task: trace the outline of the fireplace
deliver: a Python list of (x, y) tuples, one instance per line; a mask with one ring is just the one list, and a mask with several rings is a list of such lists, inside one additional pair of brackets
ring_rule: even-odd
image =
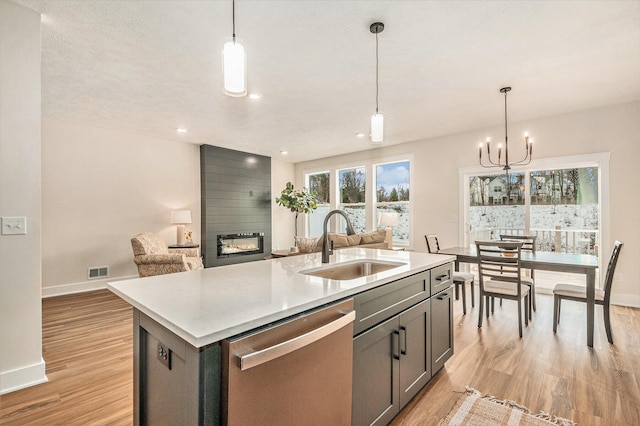
[(221, 258), (254, 254), (264, 253), (264, 233), (260, 232), (254, 233), (217, 235), (217, 257)]

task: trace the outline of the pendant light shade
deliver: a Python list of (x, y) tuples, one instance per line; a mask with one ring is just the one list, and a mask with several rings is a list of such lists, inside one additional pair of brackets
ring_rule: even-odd
[(234, 97), (242, 97), (247, 94), (246, 73), (246, 59), (244, 47), (236, 38), (235, 29), (235, 0), (232, 3), (232, 39), (224, 44), (222, 55), (223, 68), (223, 91), (226, 95)]
[(246, 82), (246, 58), (244, 48), (237, 40), (232, 40), (224, 43), (223, 53), (224, 93), (230, 96), (237, 97), (241, 97), (247, 95)]
[(372, 144), (378, 144), (383, 143), (384, 135), (384, 119), (383, 115), (379, 113), (378, 106), (378, 91), (379, 93), (378, 84), (378, 34), (384, 30), (384, 24), (381, 22), (376, 22), (370, 25), (370, 30), (376, 37), (376, 111), (371, 117), (371, 124), (370, 139)]
[(376, 143), (383, 143), (384, 125), (384, 118), (382, 114), (376, 113), (371, 115), (371, 142), (375, 144)]

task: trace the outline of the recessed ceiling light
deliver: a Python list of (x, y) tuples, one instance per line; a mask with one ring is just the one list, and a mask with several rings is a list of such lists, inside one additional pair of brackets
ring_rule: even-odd
[(257, 93), (251, 93), (250, 95), (249, 93), (249, 98), (253, 100), (257, 100), (261, 99), (262, 95), (261, 95)]
[(280, 153), (282, 155), (287, 155), (288, 153), (289, 152), (285, 150), (281, 150)]
[(175, 130), (179, 133), (187, 133), (187, 129), (182, 128), (178, 128)]
[(356, 132), (356, 137), (361, 138), (362, 138), (366, 135), (364, 133), (358, 132), (357, 134)]

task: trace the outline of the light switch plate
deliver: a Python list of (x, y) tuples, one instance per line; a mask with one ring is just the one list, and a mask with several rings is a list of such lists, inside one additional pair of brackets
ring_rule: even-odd
[(1, 217), (1, 235), (24, 235), (27, 233), (26, 222), (26, 217)]

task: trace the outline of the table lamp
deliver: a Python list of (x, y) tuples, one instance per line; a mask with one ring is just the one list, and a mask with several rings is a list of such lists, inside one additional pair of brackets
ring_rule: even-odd
[(190, 210), (175, 210), (171, 212), (170, 223), (177, 225), (177, 245), (185, 245), (186, 241), (186, 229), (184, 225), (192, 223), (191, 214)]
[(391, 249), (393, 245), (393, 239), (391, 226), (397, 226), (399, 222), (399, 216), (397, 212), (381, 212), (379, 219), (379, 226), (386, 226), (386, 234), (385, 241), (389, 249)]

